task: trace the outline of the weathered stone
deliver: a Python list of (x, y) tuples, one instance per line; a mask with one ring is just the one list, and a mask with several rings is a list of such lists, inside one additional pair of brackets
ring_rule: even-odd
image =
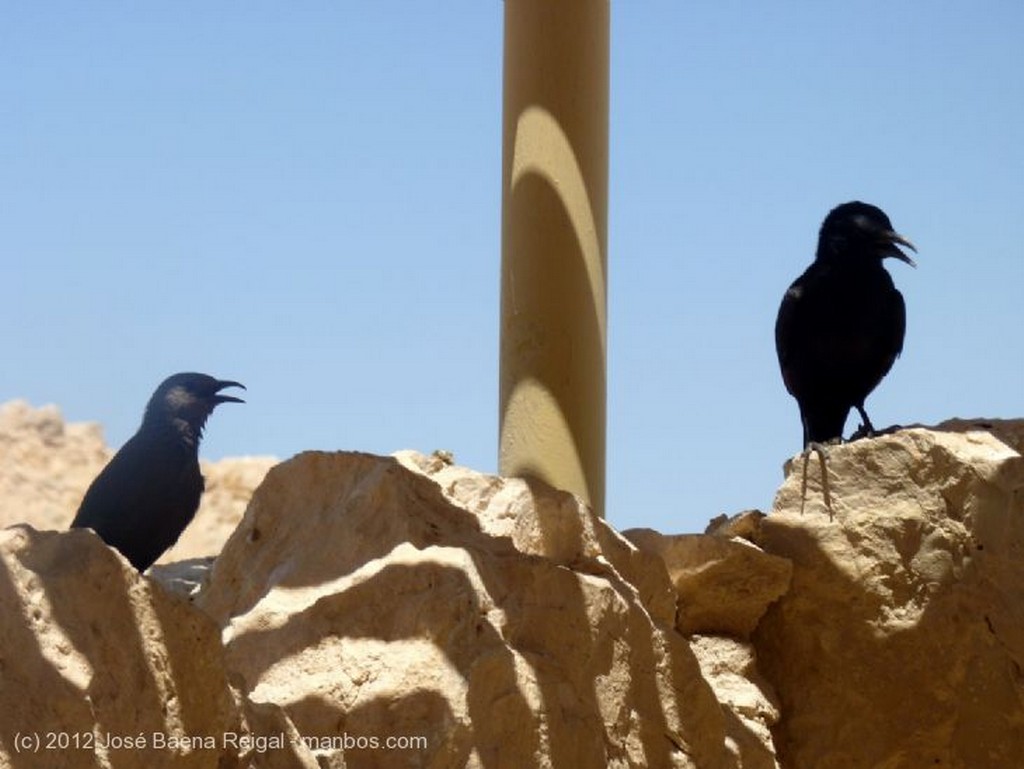
[(759, 510), (753, 509), (729, 516), (722, 514), (711, 520), (705, 530), (705, 534), (723, 537), (737, 537), (753, 542), (765, 514)]
[[(271, 471), (221, 555), (158, 565), (142, 577), (90, 532), (38, 532), (24, 525), (0, 531), (0, 767), (216, 767), (220, 769), (361, 769), (365, 767), (689, 767), (693, 769), (922, 769), (991, 769), (1024, 765), (1024, 469), (1019, 451), (1024, 421), (983, 420), (993, 436), (973, 430), (981, 420), (957, 420), (933, 430), (914, 429), (830, 449), (833, 520), (823, 506), (816, 458), (809, 466), (806, 514), (800, 515), (800, 472), (789, 475), (768, 518), (754, 511), (714, 522), (707, 536), (629, 532), (638, 549), (570, 495), (536, 483), (485, 475), (454, 465), (450, 455), (303, 454)], [(65, 529), (87, 484), (110, 455), (96, 426), (64, 424), (55, 408), (0, 406), (0, 519)], [(224, 515), (199, 516), (170, 557), (212, 555), (264, 472), (257, 464), (206, 466), (207, 498)], [(16, 753), (14, 735), (35, 734), (215, 738), (217, 747)], [(387, 738), (426, 738), (425, 744), (386, 745)]]
[(637, 589), (646, 609), (656, 621), (672, 624), (675, 616), (675, 594), (665, 576), (661, 558), (638, 548), (591, 511), (579, 498), (567, 492), (554, 489), (541, 482), (483, 474), (452, 463), (449, 454), (440, 460), (434, 455), (427, 457), (414, 451), (403, 451), (394, 455), (402, 464), (433, 479), (448, 499), (477, 516), (484, 531), (493, 536), (510, 537), (516, 549), (524, 553), (539, 555), (563, 565), (585, 570), (604, 561), (610, 562), (619, 574)]
[[(0, 765), (14, 767), (200, 767), (208, 769), (241, 766), (242, 754), (223, 748), (221, 735), (241, 729), (223, 662), (223, 651), (216, 625), (200, 612), (142, 576), (90, 531), (40, 532), (22, 524), (0, 532)], [(32, 750), (14, 740), (18, 735), (39, 737)], [(215, 746), (193, 748), (196, 739), (215, 737)]]
[[(279, 704), (303, 735), (422, 736), (427, 743), (405, 751), (346, 750), (346, 766), (517, 767), (736, 767), (726, 747), (723, 713), (684, 638), (655, 620), (622, 572), (644, 562), (633, 549), (573, 497), (540, 485), (491, 478), (404, 453), (400, 460), (348, 453), (305, 453), (271, 470), (215, 565), (198, 603), (223, 624), (229, 663), (252, 702)], [(669, 589), (663, 566), (657, 563), (650, 581), (662, 580), (661, 594)], [(318, 759), (338, 758), (337, 750), (318, 751)], [(471, 510), (457, 500), (475, 500)]]
[(982, 418), (968, 419), (954, 418), (942, 422), (930, 429), (960, 433), (973, 432), (987, 432), (1003, 442), (1020, 454), (1024, 454), (1024, 419), (992, 419)]
[(710, 683), (726, 714), (727, 746), (736, 759), (736, 765), (745, 769), (778, 769), (771, 731), (780, 718), (780, 710), (772, 688), (759, 673), (753, 648), (750, 643), (722, 636), (693, 636), (690, 641), (706, 680)]
[(792, 566), (786, 559), (770, 555), (743, 539), (706, 535), (664, 535), (649, 529), (632, 529), (623, 534), (640, 549), (663, 558), (678, 596), (676, 627), (684, 634), (714, 634), (748, 638), (769, 605), (788, 589)]
[(778, 493), (774, 512), (762, 522), (758, 542), (766, 551), (793, 561), (792, 588), (769, 610), (754, 636), (760, 666), (779, 694), (783, 716), (775, 731), (782, 766), (824, 769), (846, 767), (1002, 769), (1024, 765), (1024, 501), (1024, 459), (1004, 443), (983, 432), (954, 433), (913, 429), (833, 448), (828, 459), (835, 519), (823, 513), (813, 473), (808, 474), (816, 497), (800, 515), (800, 472), (793, 472)]
[(50, 405), (36, 409), (23, 401), (13, 401), (0, 405), (0, 528), (22, 522), (30, 522), (35, 528), (64, 530), (68, 527), (87, 487), (112, 454), (104, 444), (100, 427), (96, 424), (65, 424), (56, 406)]

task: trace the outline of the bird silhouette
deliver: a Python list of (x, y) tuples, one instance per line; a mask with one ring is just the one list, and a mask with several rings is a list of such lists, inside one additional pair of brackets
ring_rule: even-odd
[(206, 421), (217, 405), (227, 402), (244, 403), (240, 398), (219, 393), (224, 387), (245, 387), (236, 381), (217, 379), (202, 373), (178, 373), (164, 380), (149, 399), (140, 428), (120, 449), (90, 485), (72, 523), (71, 528), (91, 528), (109, 545), (117, 549), (140, 571), (147, 569), (174, 543), (195, 515), (205, 485), (198, 463), (198, 450)]
[(862, 430), (869, 435), (875, 433), (864, 407), (865, 400), (887, 373), (902, 350), (905, 331), (905, 302), (882, 263), (885, 258), (894, 257), (914, 266), (913, 260), (898, 247), (902, 245), (916, 251), (909, 240), (894, 231), (888, 216), (876, 206), (856, 201), (839, 205), (828, 214), (821, 227), (815, 260), (786, 292), (779, 310), (775, 327), (776, 349), (785, 386), (798, 402), (802, 422), (804, 446), (840, 440), (849, 410), (855, 407), (863, 421)]
[(798, 401), (803, 431), (803, 464), (801, 512), (806, 499), (808, 458), (813, 450), (820, 457), (823, 499), (831, 517), (832, 505), (828, 480), (826, 444), (840, 442), (850, 408), (856, 408), (863, 422), (857, 435), (876, 434), (863, 404), (890, 369), (903, 348), (906, 322), (905, 302), (882, 263), (889, 256), (917, 266), (899, 245), (917, 251), (913, 244), (894, 230), (888, 216), (878, 207), (855, 200), (833, 208), (822, 222), (814, 261), (784, 294), (775, 325), (776, 348), (785, 388)]

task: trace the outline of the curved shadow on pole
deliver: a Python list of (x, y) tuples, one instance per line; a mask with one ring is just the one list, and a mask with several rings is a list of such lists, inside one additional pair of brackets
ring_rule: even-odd
[[(510, 191), (514, 196), (517, 185), (526, 177), (535, 175), (546, 181), (556, 193), (575, 235), (593, 301), (594, 321), (600, 337), (602, 358), (602, 365), (606, 364), (606, 329), (597, 310), (607, 306), (606, 285), (607, 278), (600, 235), (583, 172), (577, 160), (571, 142), (556, 119), (546, 110), (537, 106), (529, 106), (519, 115), (515, 134), (510, 183)], [(567, 175), (559, 174), (567, 170)]]
[[(503, 239), (502, 344), (502, 380), (501, 445), (503, 454), (512, 448), (512, 474), (533, 476), (563, 488), (579, 477), (584, 488), (570, 488), (587, 496), (594, 508), (603, 513), (604, 484), (606, 369), (606, 270), (599, 225), (585, 177), (568, 136), (552, 114), (536, 105), (525, 108), (517, 121), (510, 167)], [(551, 450), (519, 452), (514, 449), (522, 437)], [(552, 476), (554, 467), (569, 468), (569, 478)], [(552, 308), (565, 309), (557, 324), (551, 322)], [(515, 434), (528, 424), (529, 438)], [(572, 447), (573, 456), (565, 456), (566, 447)]]

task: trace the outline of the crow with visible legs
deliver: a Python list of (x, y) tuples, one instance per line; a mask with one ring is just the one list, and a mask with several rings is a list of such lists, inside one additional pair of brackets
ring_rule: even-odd
[(140, 428), (117, 453), (91, 484), (72, 523), (71, 528), (91, 528), (109, 545), (117, 549), (140, 571), (144, 571), (175, 543), (196, 512), (205, 485), (198, 463), (198, 448), (206, 421), (217, 405), (227, 402), (244, 403), (240, 398), (219, 393), (224, 387), (245, 387), (237, 382), (217, 379), (201, 373), (178, 373), (163, 381), (148, 402)]
[(855, 407), (863, 422), (860, 432), (872, 436), (875, 431), (863, 406), (866, 398), (889, 371), (902, 349), (905, 331), (905, 303), (882, 262), (891, 256), (914, 266), (914, 262), (899, 246), (917, 251), (911, 242), (893, 230), (889, 217), (877, 207), (856, 201), (837, 206), (826, 217), (820, 230), (815, 260), (787, 290), (779, 310), (775, 330), (777, 352), (785, 387), (798, 402), (803, 428), (804, 458), (804, 486), (806, 490), (806, 466), (810, 451), (818, 453), (822, 463), (823, 493), (830, 507), (824, 445), (842, 440), (842, 433), (849, 410)]

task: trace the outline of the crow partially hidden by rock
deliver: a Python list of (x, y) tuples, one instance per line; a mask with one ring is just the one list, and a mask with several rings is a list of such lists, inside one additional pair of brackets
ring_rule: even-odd
[(217, 405), (227, 402), (244, 403), (240, 398), (219, 393), (224, 387), (245, 387), (237, 382), (217, 379), (201, 373), (178, 373), (163, 381), (148, 402), (140, 428), (117, 453), (91, 484), (72, 523), (71, 528), (92, 528), (107, 544), (116, 548), (140, 571), (144, 571), (175, 543), (196, 512), (205, 485), (198, 463), (198, 448), (206, 421)]
[(874, 429), (864, 409), (865, 400), (888, 372), (902, 349), (905, 330), (905, 303), (882, 262), (892, 256), (914, 266), (913, 260), (899, 248), (899, 244), (916, 251), (912, 243), (894, 231), (887, 214), (872, 205), (856, 201), (839, 205), (828, 214), (821, 226), (815, 260), (785, 293), (777, 318), (775, 330), (777, 352), (785, 386), (798, 402), (802, 419), (805, 465), (809, 450), (816, 450), (823, 459), (823, 491), (828, 497), (822, 444), (839, 441), (850, 408), (856, 408), (863, 421), (860, 433), (874, 435)]

